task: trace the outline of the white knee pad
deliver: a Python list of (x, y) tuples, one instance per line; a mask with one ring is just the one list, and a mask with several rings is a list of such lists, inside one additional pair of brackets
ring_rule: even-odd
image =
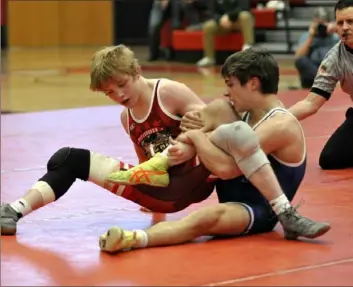
[(212, 133), (211, 140), (214, 144), (233, 157), (242, 173), (248, 178), (252, 175), (264, 165), (270, 163), (266, 155), (262, 150), (257, 136), (253, 129), (246, 123), (242, 121), (238, 121), (233, 123), (221, 125)]

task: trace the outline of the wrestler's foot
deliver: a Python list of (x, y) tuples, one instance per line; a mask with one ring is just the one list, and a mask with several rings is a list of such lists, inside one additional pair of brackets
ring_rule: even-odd
[(137, 232), (120, 229), (122, 228), (115, 226), (110, 228), (107, 232), (100, 236), (99, 240), (99, 244), (101, 251), (112, 253), (125, 250), (130, 249), (137, 245), (137, 240), (136, 233)]
[(17, 230), (17, 221), (20, 219), (21, 215), (16, 212), (9, 204), (2, 204), (1, 207), (1, 216), (0, 220), (1, 228), (1, 235), (15, 235)]
[(159, 153), (157, 153), (153, 158), (130, 169), (122, 171), (118, 171), (113, 173), (109, 175), (107, 180), (116, 184), (131, 185), (135, 185), (142, 184), (159, 187), (164, 187), (168, 186), (170, 181), (168, 171), (168, 157), (164, 156)]
[(300, 215), (295, 208), (291, 207), (292, 208), (287, 209), (282, 213), (278, 215), (279, 220), (283, 227), (284, 231), (285, 238), (289, 240), (295, 240), (299, 237), (304, 237), (313, 239), (318, 237), (328, 232), (331, 227), (329, 223), (320, 222), (316, 222), (310, 219)]

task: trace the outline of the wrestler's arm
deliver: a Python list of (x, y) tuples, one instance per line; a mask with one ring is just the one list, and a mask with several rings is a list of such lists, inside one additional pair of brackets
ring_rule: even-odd
[[(144, 162), (148, 160), (148, 158), (145, 154), (142, 148), (138, 146), (134, 143), (134, 148), (139, 161), (139, 163), (140, 163)], [(129, 134), (128, 129), (127, 112), (127, 111), (128, 110), (124, 109), (121, 114), (121, 123), (126, 133)]]
[[(209, 136), (198, 130), (190, 131), (185, 134), (190, 140), (195, 147), (198, 155), (202, 163), (215, 175), (223, 179), (231, 179), (242, 175), (242, 174), (233, 158), (212, 143)], [(290, 132), (295, 124), (295, 119), (287, 115), (279, 115), (273, 116), (273, 117), (262, 124), (255, 131), (259, 139), (260, 145), (265, 154), (269, 154), (284, 148), (293, 143), (298, 134)]]
[[(199, 113), (200, 120), (201, 124), (199, 127), (195, 127), (187, 129), (186, 131), (195, 130), (200, 130), (205, 133), (212, 131), (222, 124), (231, 123), (237, 120), (241, 120), (242, 116), (237, 113), (232, 106), (227, 100), (218, 99), (213, 101), (203, 108)], [(175, 149), (170, 149), (169, 154), (173, 157), (172, 164), (179, 164), (188, 160), (192, 158), (196, 153), (195, 149), (191, 150), (190, 145), (184, 145), (188, 143), (188, 139), (182, 134), (177, 137), (178, 145), (177, 143)], [(229, 112), (223, 113), (219, 113), (220, 107), (224, 107), (226, 102)]]
[(227, 179), (237, 177), (242, 174), (232, 157), (213, 144), (210, 139), (210, 133), (204, 133), (199, 130), (192, 130), (185, 133), (185, 138), (187, 138), (191, 144), (195, 147), (196, 152), (201, 161), (205, 166), (212, 174), (217, 176), (222, 179)]
[(333, 53), (329, 53), (326, 57), (321, 64), (319, 68), (309, 95), (303, 100), (299, 102), (292, 106), (289, 110), (298, 120), (302, 120), (316, 113), (329, 99), (336, 86), (339, 79), (339, 69), (336, 62), (336, 57), (333, 56)]
[[(168, 81), (163, 81), (163, 85), (159, 88), (160, 98), (164, 107), (171, 113), (174, 115), (183, 117), (186, 113), (196, 111), (202, 110), (206, 105), (191, 89), (184, 84), (174, 81), (166, 80)], [(196, 151), (192, 145), (183, 144), (179, 143), (179, 148), (183, 150), (183, 154), (187, 157), (180, 158), (174, 155), (170, 156), (170, 166), (176, 165), (186, 161), (190, 159), (196, 155)]]

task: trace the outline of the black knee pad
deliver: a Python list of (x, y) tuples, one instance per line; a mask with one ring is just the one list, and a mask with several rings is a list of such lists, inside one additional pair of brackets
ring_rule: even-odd
[(47, 164), (47, 170), (50, 171), (58, 169), (58, 168), (66, 162), (69, 157), (71, 149), (69, 147), (65, 147), (60, 149), (56, 152), (55, 152), (49, 160)]
[(65, 194), (76, 180), (76, 179), (80, 179), (85, 181), (89, 179), (90, 161), (90, 151), (88, 150), (72, 148), (68, 147), (65, 147), (60, 149), (52, 155), (47, 164), (47, 172), (44, 176), (39, 179), (39, 181), (43, 181), (47, 183), (52, 189), (55, 195), (56, 200)]
[(55, 152), (49, 160), (47, 166), (48, 171), (58, 171), (62, 170), (63, 171), (72, 173), (76, 178), (87, 181), (89, 176), (90, 162), (90, 151), (85, 149), (81, 149), (66, 147), (64, 147)]

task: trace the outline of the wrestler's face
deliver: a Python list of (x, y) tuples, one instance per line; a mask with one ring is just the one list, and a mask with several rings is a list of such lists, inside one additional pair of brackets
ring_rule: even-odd
[(253, 81), (256, 78), (250, 80), (242, 86), (237, 78), (232, 76), (233, 77), (225, 78), (225, 83), (227, 87), (227, 92), (226, 96), (227, 96), (237, 112), (245, 112), (250, 110), (254, 108), (254, 104), (255, 88)]
[(346, 45), (351, 48), (353, 48), (353, 7), (349, 7), (342, 10), (337, 10), (336, 13), (336, 17), (337, 31), (342, 41)]
[(106, 83), (103, 87), (102, 91), (111, 99), (117, 103), (124, 106), (128, 108), (132, 108), (136, 103), (140, 94), (138, 82), (139, 76), (134, 77), (129, 75), (117, 75)]

